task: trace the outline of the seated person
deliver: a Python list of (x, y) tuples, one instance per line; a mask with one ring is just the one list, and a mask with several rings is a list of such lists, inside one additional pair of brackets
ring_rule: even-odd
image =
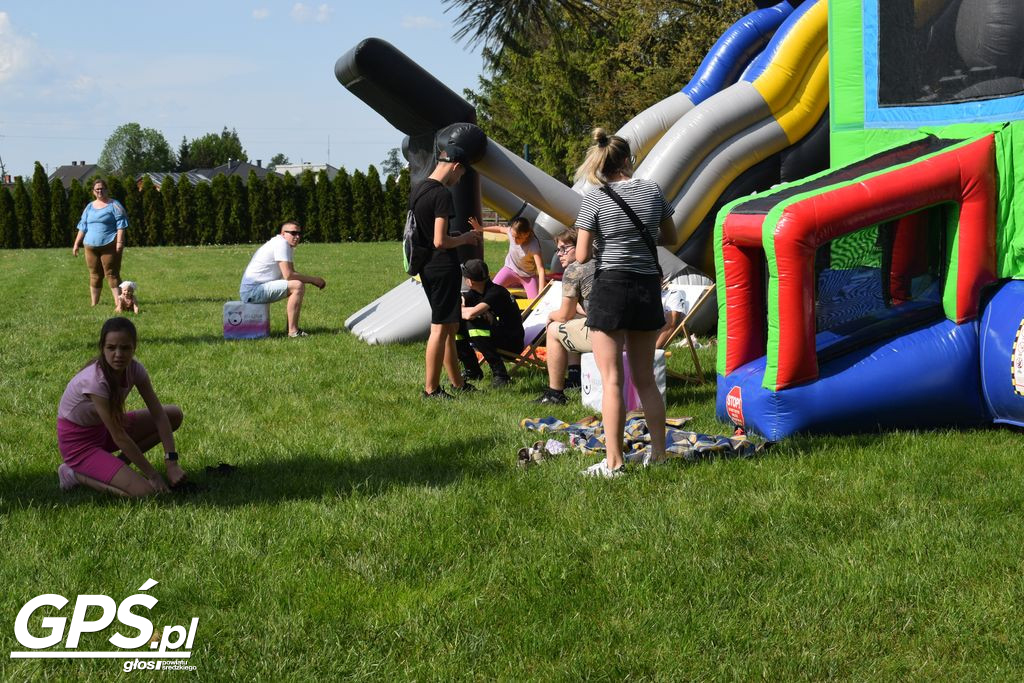
[(295, 221), (286, 221), (281, 227), (281, 232), (262, 245), (254, 254), (244, 272), (240, 286), (240, 300), (244, 303), (270, 303), (287, 298), (287, 331), (289, 337), (304, 337), (308, 334), (299, 328), (299, 319), (306, 284), (312, 284), (322, 290), (327, 285), (323, 278), (299, 273), (293, 267), (293, 250), (302, 236), (302, 229)]
[(134, 281), (124, 280), (119, 284), (119, 293), (115, 308), (115, 312), (132, 312), (138, 315), (139, 311), (138, 299), (136, 295), (137, 285)]
[(593, 351), (588, 330), (585, 313), (593, 284), (596, 262), (593, 258), (585, 264), (577, 263), (575, 253), (577, 229), (571, 227), (557, 238), (557, 255), (564, 268), (562, 279), (562, 300), (560, 308), (550, 314), (546, 332), (546, 345), (549, 388), (533, 402), (543, 404), (565, 404), (567, 400), (564, 389), (580, 387), (580, 353)]
[(518, 354), (524, 347), (524, 331), (520, 310), (507, 289), (491, 281), (486, 263), (479, 259), (471, 259), (462, 266), (462, 271), (469, 289), (463, 296), (462, 319), (456, 339), (456, 347), (459, 358), (464, 367), (463, 376), (466, 380), (481, 379), (483, 375), (475, 351), (480, 352), (490, 367), (492, 376), (492, 386), (498, 387), (507, 385), (510, 380), (503, 361), (497, 350)]

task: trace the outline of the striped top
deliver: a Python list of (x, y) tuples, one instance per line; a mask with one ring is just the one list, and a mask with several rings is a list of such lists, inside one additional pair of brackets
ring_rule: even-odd
[[(599, 271), (625, 271), (643, 275), (658, 275), (657, 264), (639, 231), (631, 219), (615, 201), (597, 187), (584, 196), (576, 221), (576, 228), (592, 233), (594, 241), (594, 256)], [(656, 244), (662, 220), (673, 213), (673, 207), (667, 203), (659, 186), (653, 180), (634, 178), (627, 180), (610, 183), (611, 188), (630, 206), (640, 219)]]

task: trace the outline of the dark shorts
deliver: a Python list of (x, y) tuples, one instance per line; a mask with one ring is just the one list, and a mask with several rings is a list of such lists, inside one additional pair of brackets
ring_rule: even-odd
[(461, 319), (461, 289), (462, 277), (458, 266), (433, 267), (430, 263), (419, 276), (431, 308), (431, 324), (439, 324), (458, 323)]
[(645, 331), (659, 330), (666, 325), (661, 297), (661, 279), (656, 275), (643, 275), (622, 271), (602, 271), (595, 277), (590, 298), (587, 305), (587, 325), (590, 329), (608, 332), (616, 330)]

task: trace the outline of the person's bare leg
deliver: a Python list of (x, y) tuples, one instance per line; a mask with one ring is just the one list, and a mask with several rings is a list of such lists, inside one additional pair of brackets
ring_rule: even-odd
[(568, 362), (568, 352), (558, 339), (557, 329), (560, 323), (552, 322), (547, 326), (546, 341), (546, 359), (549, 384), (549, 388), (560, 391), (565, 389), (565, 378)]
[[(139, 448), (141, 452), (145, 453), (162, 441), (157, 430), (155, 420), (147, 409), (133, 412), (133, 418), (126, 431)], [(176, 486), (187, 478), (187, 474), (181, 467), (179, 461), (164, 461), (169, 485)], [(183, 412), (177, 405), (168, 404), (163, 406), (169, 420), (172, 431), (176, 431), (183, 422)]]
[(447, 335), (444, 346), (443, 364), (447, 375), (452, 386), (458, 388), (462, 387), (464, 381), (461, 376), (460, 367), (455, 341), (455, 336), (458, 329), (458, 323), (452, 323), (454, 324), (444, 325)]
[(297, 333), (299, 329), (299, 319), (304, 295), (305, 283), (295, 280), (289, 280), (288, 285), (289, 292), (286, 305), (288, 334), (292, 335)]
[(94, 287), (90, 286), (90, 295), (91, 305), (94, 306), (98, 305), (101, 295), (102, 287)]
[(147, 479), (127, 466), (121, 468), (108, 484), (99, 481), (77, 472), (75, 476), (79, 483), (98, 491), (124, 497), (142, 497), (154, 494), (155, 490)]
[(653, 462), (659, 462), (664, 459), (666, 442), (665, 433), (665, 405), (654, 375), (655, 341), (659, 335), (658, 331), (641, 332), (634, 331), (626, 333), (626, 347), (627, 357), (635, 387), (643, 408), (645, 419), (650, 436)]
[(445, 350), (445, 343), (444, 326), (439, 324), (431, 324), (425, 352), (425, 368), (424, 391), (429, 394), (437, 390), (440, 385), (440, 376)]
[(623, 379), (622, 352), (626, 335), (623, 331), (605, 332), (592, 330), (591, 335), (594, 356), (602, 381), (602, 417), (605, 434), (605, 443), (607, 452), (606, 463), (609, 469), (613, 470), (623, 465), (623, 436), (625, 413), (622, 395)]

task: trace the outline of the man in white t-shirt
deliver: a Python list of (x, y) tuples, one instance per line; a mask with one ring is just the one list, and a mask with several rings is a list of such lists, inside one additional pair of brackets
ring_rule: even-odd
[(302, 237), (302, 228), (295, 221), (287, 221), (281, 227), (281, 232), (269, 240), (256, 251), (244, 272), (240, 286), (240, 300), (245, 303), (271, 303), (287, 297), (287, 324), (289, 337), (308, 336), (299, 327), (299, 319), (306, 283), (311, 284), (322, 290), (326, 285), (324, 278), (302, 274), (296, 271), (293, 264), (293, 250)]

